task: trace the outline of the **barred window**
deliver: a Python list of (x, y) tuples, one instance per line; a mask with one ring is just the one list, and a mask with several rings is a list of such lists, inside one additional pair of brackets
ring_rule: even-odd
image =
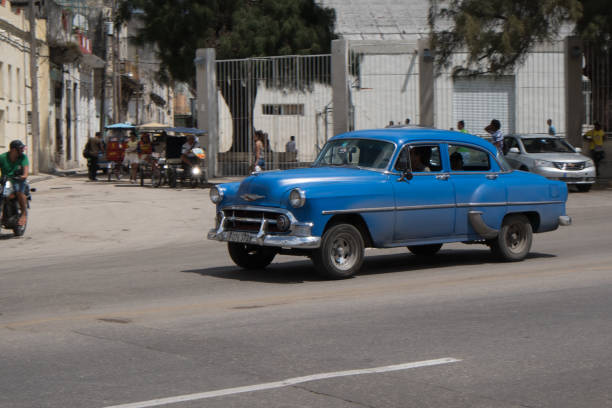
[(304, 116), (304, 104), (263, 104), (262, 107), (262, 113), (265, 115), (288, 115), (297, 116), (295, 115)]

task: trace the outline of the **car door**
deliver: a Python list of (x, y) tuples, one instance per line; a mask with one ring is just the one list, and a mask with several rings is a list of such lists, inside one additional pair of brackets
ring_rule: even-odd
[(453, 155), (460, 154), (463, 159), (460, 167), (453, 167), (450, 171), (450, 180), (453, 185), (456, 196), (456, 207), (457, 205), (455, 232), (459, 235), (472, 235), (476, 234), (469, 223), (468, 216), (469, 211), (480, 211), (484, 222), (491, 228), (498, 229), (506, 212), (507, 202), (506, 186), (503, 180), (504, 173), (500, 169), (499, 165), (491, 153), (480, 147), (464, 144), (448, 144), (449, 161), (453, 160)]
[[(449, 180), (449, 174), (442, 172), (440, 145), (433, 143), (428, 144), (408, 145), (401, 150), (399, 161), (401, 157), (414, 156), (410, 162), (412, 167), (412, 178), (401, 180), (398, 176), (393, 182), (396, 206), (395, 215), (394, 242), (403, 242), (453, 235), (455, 219), (455, 195), (453, 185)], [(427, 157), (422, 158), (422, 166), (418, 167), (414, 157), (419, 148)]]

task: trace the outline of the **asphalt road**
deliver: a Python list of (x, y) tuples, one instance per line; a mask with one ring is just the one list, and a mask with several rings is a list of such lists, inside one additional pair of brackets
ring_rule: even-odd
[(531, 256), (521, 263), (501, 263), (492, 258), (485, 246), (446, 245), (435, 259), (424, 262), (403, 249), (368, 251), (363, 273), (351, 280), (328, 282), (316, 278), (309, 260), (281, 256), (265, 271), (245, 272), (232, 265), (223, 244), (204, 240), (214, 212), (206, 190), (172, 190), (134, 187), (124, 184), (89, 183), (81, 179), (56, 178), (38, 183), (25, 239), (12, 239), (6, 230), (0, 236), (0, 407), (152, 407), (612, 407), (612, 189), (570, 194), (568, 208), (575, 225), (535, 236)]

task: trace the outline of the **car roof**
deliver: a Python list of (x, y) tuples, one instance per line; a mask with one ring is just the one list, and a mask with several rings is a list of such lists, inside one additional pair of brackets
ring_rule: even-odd
[(480, 137), (462, 132), (427, 128), (406, 127), (402, 128), (391, 128), (364, 130), (353, 131), (337, 135), (329, 140), (352, 138), (360, 138), (377, 139), (394, 143), (401, 145), (412, 142), (429, 141), (465, 143), (473, 144), (486, 149), (495, 155), (496, 149), (490, 142)]

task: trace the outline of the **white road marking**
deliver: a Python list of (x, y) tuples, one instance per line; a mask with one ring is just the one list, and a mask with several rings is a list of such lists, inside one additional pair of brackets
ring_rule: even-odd
[(301, 383), (325, 379), (366, 374), (381, 373), (395, 371), (406, 370), (415, 368), (447, 364), (462, 361), (454, 358), (441, 358), (439, 359), (429, 360), (393, 365), (378, 367), (335, 372), (323, 373), (291, 378), (275, 382), (265, 383), (246, 386), (223, 389), (218, 390), (152, 400), (104, 407), (107, 408), (145, 408), (182, 402), (191, 401), (210, 398), (241, 393), (265, 390), (290, 386)]

